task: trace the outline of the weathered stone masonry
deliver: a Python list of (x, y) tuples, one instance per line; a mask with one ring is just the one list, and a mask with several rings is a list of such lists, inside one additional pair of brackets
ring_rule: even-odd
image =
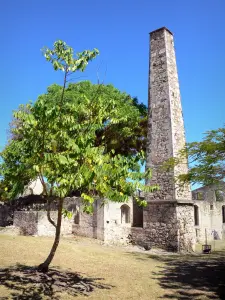
[(185, 173), (188, 171), (187, 161), (185, 161), (170, 172), (161, 172), (160, 168), (163, 163), (170, 158), (177, 155), (179, 151), (185, 146), (185, 138), (184, 125), (181, 106), (179, 85), (176, 65), (176, 61), (174, 48), (173, 35), (165, 27), (150, 33), (150, 59), (149, 82), (149, 101), (148, 105), (149, 109), (148, 128), (147, 163), (147, 168), (154, 170), (153, 175), (151, 179), (151, 183), (159, 184), (161, 188), (160, 191), (149, 196), (153, 200), (191, 200), (191, 194), (189, 185), (180, 192), (174, 181), (174, 176)]
[(176, 250), (192, 250), (195, 240), (193, 203), (191, 199), (191, 193), (189, 185), (180, 190), (174, 179), (178, 174), (186, 173), (188, 169), (186, 160), (172, 171), (166, 172), (161, 169), (162, 164), (171, 157), (177, 156), (178, 152), (185, 146), (185, 138), (184, 125), (180, 98), (180, 94), (175, 54), (173, 36), (171, 32), (166, 28), (162, 28), (150, 33), (150, 59), (149, 82), (149, 110), (148, 129), (147, 160), (146, 167), (152, 169), (152, 178), (146, 184), (158, 184), (160, 187), (160, 191), (146, 195), (148, 202), (148, 206), (144, 211), (144, 228), (149, 230), (149, 241), (160, 247), (169, 248)]

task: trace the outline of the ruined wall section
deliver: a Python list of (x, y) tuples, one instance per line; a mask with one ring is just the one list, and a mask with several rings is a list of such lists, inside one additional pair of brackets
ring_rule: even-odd
[(207, 241), (209, 242), (215, 239), (216, 240), (220, 240), (225, 239), (225, 223), (222, 222), (222, 209), (223, 205), (225, 208), (225, 203), (216, 202), (212, 204), (206, 201), (202, 200), (197, 200), (193, 202), (198, 208), (198, 212), (199, 224), (194, 226), (195, 230), (196, 238), (197, 242), (201, 243), (205, 243), (207, 236)]
[[(222, 182), (218, 185), (204, 186), (193, 191), (192, 194), (194, 201), (193, 201), (195, 206), (198, 207), (196, 219), (198, 220), (198, 224), (195, 224), (195, 230), (197, 242), (201, 243), (205, 243), (207, 237), (207, 242), (211, 242), (213, 240), (218, 240), (225, 239), (225, 219), (224, 215), (225, 205), (225, 183)], [(216, 191), (219, 190), (222, 192), (222, 198), (218, 200), (216, 197)], [(200, 196), (201, 200), (197, 198)]]
[[(45, 211), (15, 211), (13, 225), (18, 228), (20, 228), (20, 231), (22, 235), (26, 235), (49, 236), (54, 236), (55, 234), (55, 227), (51, 224), (49, 222), (47, 218), (47, 215)], [(61, 235), (67, 235), (72, 233), (72, 228), (73, 218), (71, 219), (66, 218), (68, 217), (63, 217), (62, 220), (61, 231)], [(52, 210), (51, 215), (51, 217), (56, 223), (57, 219), (57, 212)]]
[(72, 233), (75, 235), (98, 239), (100, 240), (104, 240), (104, 208), (102, 205), (102, 200), (100, 199), (96, 200), (93, 205), (94, 205), (93, 209), (93, 214), (88, 214), (84, 212), (83, 211), (83, 206), (82, 199), (77, 199), (77, 205), (79, 212), (79, 218), (76, 223), (75, 221), (73, 224), (72, 229)]
[(37, 235), (38, 231), (38, 212), (36, 211), (16, 211), (14, 212), (14, 216), (13, 225), (18, 228), (19, 228), (22, 235)]
[[(119, 203), (108, 201), (104, 206), (104, 240), (106, 243), (113, 244), (125, 244), (129, 243), (129, 237), (131, 232), (131, 228), (133, 221), (133, 199), (131, 198), (126, 202)], [(125, 205), (129, 208), (129, 216), (128, 221), (127, 223), (123, 223), (121, 213), (121, 208), (124, 204)]]
[[(37, 223), (37, 235), (40, 236), (55, 236), (55, 227), (51, 224), (49, 222), (47, 218), (47, 215), (45, 211), (40, 211), (38, 212), (37, 213), (38, 218)], [(71, 218), (66, 217), (62, 217), (61, 230), (61, 235), (70, 235), (72, 232), (73, 217)], [(52, 213), (51, 211), (51, 217), (55, 222), (56, 224), (57, 220), (58, 211), (53, 211)]]

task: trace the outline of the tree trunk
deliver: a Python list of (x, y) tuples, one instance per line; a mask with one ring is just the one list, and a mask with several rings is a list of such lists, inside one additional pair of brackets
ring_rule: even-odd
[(37, 267), (39, 268), (37, 268), (39, 272), (43, 272), (44, 273), (48, 272), (49, 266), (51, 262), (54, 257), (56, 250), (59, 244), (61, 227), (62, 216), (63, 200), (64, 199), (60, 199), (59, 201), (58, 208), (58, 215), (56, 229), (55, 235), (55, 239), (51, 250), (48, 256), (44, 262)]

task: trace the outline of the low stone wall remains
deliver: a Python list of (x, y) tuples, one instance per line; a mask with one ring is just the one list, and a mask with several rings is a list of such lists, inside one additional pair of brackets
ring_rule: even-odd
[[(55, 232), (55, 228), (48, 220), (46, 211), (18, 211), (14, 212), (14, 221), (13, 225), (18, 228), (20, 228), (22, 234), (27, 235), (50, 236), (54, 236)], [(71, 234), (72, 230), (73, 218), (70, 219), (62, 217), (62, 221), (61, 234), (64, 235)], [(55, 211), (51, 212), (51, 217), (56, 223), (57, 217), (57, 213), (58, 212)]]
[(14, 214), (14, 218), (13, 225), (21, 230), (21, 234), (26, 235), (37, 235), (38, 233), (38, 212), (36, 211), (15, 211)]

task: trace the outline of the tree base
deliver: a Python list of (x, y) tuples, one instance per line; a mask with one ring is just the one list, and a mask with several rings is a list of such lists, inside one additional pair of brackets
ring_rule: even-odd
[(43, 273), (47, 273), (49, 269), (49, 266), (43, 263), (41, 264), (37, 267), (37, 271)]

